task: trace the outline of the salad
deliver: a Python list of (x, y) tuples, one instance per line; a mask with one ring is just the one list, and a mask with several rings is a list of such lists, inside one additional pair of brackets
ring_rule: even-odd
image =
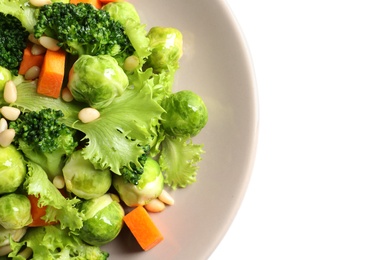
[(203, 144), (194, 143), (193, 138), (199, 134), (208, 121), (208, 110), (202, 98), (191, 90), (174, 91), (173, 84), (183, 52), (183, 36), (177, 28), (157, 26), (146, 29), (133, 5), (127, 1), (96, 0), (0, 0), (0, 243), (0, 259), (108, 259), (110, 254), (100, 248), (113, 241), (124, 227), (135, 237), (141, 248), (146, 251), (159, 244), (165, 238), (149, 216), (149, 212), (160, 212), (175, 202), (169, 191), (184, 188), (196, 182), (198, 163), (202, 160)]

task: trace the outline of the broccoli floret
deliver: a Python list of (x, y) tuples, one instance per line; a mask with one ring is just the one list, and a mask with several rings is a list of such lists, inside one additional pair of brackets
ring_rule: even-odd
[[(36, 13), (37, 8), (32, 5), (31, 5), (29, 0), (0, 0), (0, 12), (4, 14), (9, 14), (17, 18), (28, 32), (31, 33), (33, 32), (33, 28), (36, 22)], [(2, 29), (5, 28), (10, 28), (8, 27), (1, 27)], [(13, 25), (11, 28), (15, 29)]]
[(57, 2), (50, 5), (46, 5), (40, 8), (37, 18), (37, 22), (34, 28), (34, 34), (36, 38), (46, 35), (59, 41), (58, 45), (73, 55), (81, 55), (85, 54), (92, 55), (103, 55), (118, 56), (122, 55), (129, 56), (135, 51), (129, 39), (124, 32), (123, 26), (119, 22), (112, 19), (108, 12), (97, 9), (90, 4), (82, 3), (76, 4), (68, 4)]
[(140, 164), (141, 165), (137, 167), (133, 162), (130, 162), (130, 167), (125, 166), (120, 169), (120, 172), (123, 177), (125, 181), (131, 183), (135, 185), (138, 185), (140, 178), (144, 171), (144, 166), (147, 159), (150, 151), (150, 145), (146, 145), (141, 148), (144, 150), (144, 154), (143, 154), (137, 158)]
[(16, 76), (18, 74), (18, 70), (23, 57), (23, 52), (26, 47), (29, 34), (20, 21), (15, 17), (11, 15), (2, 13), (0, 11), (0, 66), (8, 69), (13, 74)]
[(76, 131), (66, 126), (60, 119), (65, 115), (59, 110), (55, 110), (48, 108), (46, 108), (39, 111), (23, 112), (18, 118), (18, 119), (9, 123), (9, 128), (15, 129), (15, 134), (14, 143), (24, 154), (28, 159), (40, 165), (46, 172), (50, 179), (61, 173), (62, 168), (65, 162), (66, 157), (72, 153), (78, 144), (77, 140), (75, 137)]

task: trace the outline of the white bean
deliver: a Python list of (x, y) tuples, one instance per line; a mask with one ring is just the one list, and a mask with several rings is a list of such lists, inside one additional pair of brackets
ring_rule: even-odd
[(53, 185), (58, 189), (63, 189), (65, 186), (65, 181), (63, 176), (62, 175), (58, 175), (54, 177), (53, 180)]
[(27, 70), (24, 76), (25, 78), (25, 79), (29, 80), (33, 80), (39, 77), (40, 71), (41, 71), (40, 67), (37, 66), (33, 66)]
[(174, 200), (172, 196), (165, 190), (163, 190), (159, 196), (158, 199), (164, 203), (168, 205), (172, 205), (174, 204)]
[(78, 115), (79, 120), (84, 123), (88, 123), (93, 121), (99, 118), (100, 117), (100, 113), (97, 109), (89, 107), (81, 109)]
[(31, 48), (31, 54), (34, 55), (40, 55), (45, 53), (46, 52), (46, 48), (39, 44), (33, 44)]
[(21, 112), (18, 108), (7, 106), (3, 106), (0, 110), (1, 114), (7, 119), (12, 121), (16, 120), (19, 116)]
[(51, 4), (51, 1), (49, 0), (30, 0), (30, 2), (29, 0), (30, 4), (36, 7), (41, 7), (47, 4)]
[(71, 102), (74, 98), (71, 92), (68, 87), (64, 87), (62, 91), (62, 92), (61, 96), (64, 101), (67, 102)]
[(1, 118), (0, 121), (0, 133), (7, 129), (8, 127), (8, 123), (5, 118)]
[(12, 142), (15, 136), (15, 130), (11, 128), (9, 128), (0, 133), (0, 146), (5, 147), (9, 146)]
[(47, 49), (53, 51), (58, 51), (60, 48), (60, 46), (58, 46), (58, 41), (56, 39), (46, 36), (42, 36), (38, 39), (40, 44)]
[(10, 81), (7, 81), (4, 87), (4, 91), (3, 95), (4, 100), (8, 103), (14, 103), (17, 99), (17, 89), (15, 84), (12, 80), (8, 80)]

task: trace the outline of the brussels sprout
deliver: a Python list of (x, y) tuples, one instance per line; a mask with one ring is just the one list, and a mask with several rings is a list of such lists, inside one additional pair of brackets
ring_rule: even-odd
[(7, 229), (18, 229), (22, 228), (26, 226), (32, 222), (31, 211), (31, 205), (29, 199), (25, 195), (14, 193), (3, 195), (0, 199), (0, 225)]
[(159, 73), (164, 70), (169, 70), (173, 71), (177, 70), (179, 66), (178, 62), (181, 57), (183, 53), (183, 38), (181, 32), (175, 28), (167, 27), (152, 27), (148, 32), (147, 36), (150, 40), (150, 47), (152, 50), (152, 52), (148, 58), (147, 63), (146, 61), (147, 66), (152, 67), (155, 73)]
[(115, 58), (108, 55), (97, 55), (99, 56), (82, 55), (76, 60), (71, 69), (69, 76), (68, 87), (76, 101), (88, 103), (90, 106), (99, 109), (108, 106), (114, 99), (122, 94), (129, 84), (128, 77), (118, 63)]
[(135, 185), (129, 182), (126, 182), (122, 176), (116, 175), (113, 178), (113, 186), (117, 191), (121, 199), (126, 205), (131, 207), (141, 205), (145, 205), (151, 200), (158, 197), (161, 193), (163, 189), (164, 185), (164, 181), (162, 172), (159, 165), (157, 161), (150, 157), (148, 157), (144, 165), (144, 170), (138, 183), (138, 185)]
[(111, 241), (117, 237), (123, 225), (124, 210), (118, 201), (112, 199), (112, 197), (110, 194), (106, 194), (100, 197), (85, 201), (81, 205), (80, 209), (85, 215), (85, 219), (82, 227), (79, 234), (81, 239), (85, 242), (91, 245), (97, 246), (101, 246)]
[(127, 21), (131, 19), (132, 20), (138, 23), (140, 23), (140, 18), (137, 11), (134, 6), (130, 3), (125, 1), (121, 2), (111, 2), (107, 4), (102, 7), (102, 10), (107, 11), (110, 15), (110, 17), (122, 24), (124, 26), (126, 25)]
[(7, 81), (12, 79), (12, 75), (10, 71), (7, 69), (1, 66), (0, 67), (0, 91), (3, 91), (5, 84)]
[(112, 183), (111, 173), (109, 169), (100, 170), (95, 168), (92, 163), (88, 160), (84, 159), (82, 155), (81, 150), (77, 150), (68, 159), (65, 164), (62, 170), (67, 190), (73, 193), (79, 197), (85, 199), (90, 199), (99, 197), (106, 193), (109, 189)]
[(26, 165), (22, 154), (12, 145), (5, 147), (0, 147), (0, 194), (9, 193), (13, 192), (21, 185), (24, 180), (26, 173)]
[(162, 101), (162, 106), (166, 112), (162, 116), (162, 125), (165, 131), (168, 135), (181, 137), (186, 136), (193, 136), (197, 135), (206, 124), (208, 120), (208, 113), (207, 108), (201, 97), (189, 90), (182, 90), (171, 95)]

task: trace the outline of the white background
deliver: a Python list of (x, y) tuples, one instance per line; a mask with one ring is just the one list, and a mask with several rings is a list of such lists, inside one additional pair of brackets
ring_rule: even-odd
[(260, 124), (259, 146), (254, 172), (242, 205), (230, 229), (210, 259), (214, 260), (225, 259), (297, 259), (302, 260), (333, 259), (368, 259), (373, 260), (390, 259), (390, 34), (390, 1), (348, 1), (344, 0), (308, 1), (277, 0), (273, 1), (237, 0), (227, 0), (244, 33), (252, 55), (258, 84)]

